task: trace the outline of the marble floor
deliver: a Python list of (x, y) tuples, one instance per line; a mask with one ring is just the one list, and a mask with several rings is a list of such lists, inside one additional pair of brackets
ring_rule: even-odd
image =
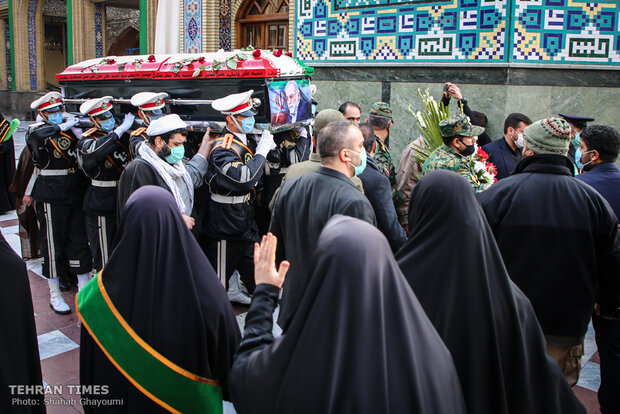
[[(79, 384), (79, 348), (80, 330), (79, 321), (74, 308), (75, 289), (63, 293), (63, 297), (72, 309), (72, 314), (62, 316), (55, 313), (49, 308), (49, 291), (46, 280), (41, 276), (41, 259), (27, 261), (28, 274), (30, 283), (43, 377), (45, 385), (63, 385), (63, 390), (71, 390), (66, 386)], [(573, 391), (586, 407), (588, 414), (600, 413), (597, 398), (597, 391), (600, 383), (599, 362), (594, 336), (594, 332), (590, 323), (585, 342), (585, 354), (582, 361), (582, 369), (579, 381)], [(21, 251), (18, 233), (17, 216), (14, 211), (0, 216), (0, 230), (11, 247), (20, 255)], [(49, 414), (83, 412), (79, 402), (73, 405), (47, 405), (47, 411)], [(21, 127), (15, 137), (16, 157), (20, 154), (23, 147), (25, 129)], [(241, 329), (243, 329), (247, 307), (241, 306), (233, 306)], [(72, 394), (55, 395), (58, 402), (62, 398), (66, 401), (71, 401)], [(235, 413), (233, 406), (227, 403), (224, 413)], [(273, 331), (276, 335), (281, 332)]]

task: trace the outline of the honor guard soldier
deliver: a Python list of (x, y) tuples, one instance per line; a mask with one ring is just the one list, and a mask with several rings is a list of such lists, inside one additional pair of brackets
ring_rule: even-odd
[(130, 145), (132, 153), (135, 157), (137, 153), (137, 149), (138, 143), (148, 141), (148, 137), (146, 131), (152, 121), (163, 116), (163, 108), (165, 107), (165, 103), (164, 99), (170, 96), (164, 92), (157, 93), (151, 92), (140, 92), (134, 95), (133, 95), (130, 101), (132, 105), (138, 108), (138, 116), (144, 121), (144, 126), (134, 129), (130, 134)]
[[(257, 112), (253, 106), (258, 103), (251, 97), (253, 90), (231, 95), (213, 101), (212, 107), (225, 116), (226, 124), (221, 136), (214, 143), (210, 153), (208, 170), (205, 179), (211, 194), (207, 206), (207, 213), (200, 232), (206, 253), (224, 285), (236, 269), (251, 294), (255, 286), (254, 279), (253, 251), (255, 242), (259, 240), (257, 226), (255, 222), (253, 202), (255, 195), (255, 188), (264, 171), (267, 153), (275, 146), (273, 137), (269, 131), (263, 131), (257, 144), (257, 136), (251, 134), (255, 124), (254, 116)], [(241, 293), (237, 278), (233, 276), (228, 294), (231, 301), (249, 304), (249, 298)]]
[(76, 137), (72, 131), (78, 120), (74, 117), (65, 118), (62, 96), (59, 92), (51, 92), (31, 103), (31, 109), (37, 111), (39, 116), (43, 121), (30, 126), (26, 140), (35, 165), (40, 170), (33, 189), (33, 196), (40, 229), (41, 247), (43, 258), (42, 274), (48, 279), (50, 291), (50, 306), (58, 314), (70, 314), (70, 308), (62, 298), (59, 287), (59, 278), (66, 278), (70, 271), (78, 276), (78, 288), (83, 287), (88, 280), (92, 260), (87, 241), (82, 201), (86, 180), (77, 167)]
[(116, 210), (118, 181), (124, 168), (130, 160), (129, 137), (126, 133), (132, 125), (135, 117), (132, 113), (126, 115), (121, 125), (117, 126), (111, 111), (112, 107), (110, 95), (102, 98), (88, 100), (80, 106), (80, 112), (84, 115), (89, 117), (95, 127), (84, 132), (78, 146), (81, 167), (91, 180), (84, 199), (84, 209), (86, 213), (86, 226), (93, 259), (93, 266), (96, 271), (101, 270), (108, 258), (117, 227)]

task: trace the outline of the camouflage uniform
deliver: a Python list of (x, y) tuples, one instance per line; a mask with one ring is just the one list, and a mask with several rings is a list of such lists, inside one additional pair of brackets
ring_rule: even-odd
[(431, 171), (438, 169), (443, 169), (453, 171), (467, 179), (472, 185), (476, 193), (480, 193), (486, 188), (478, 179), (471, 165), (469, 157), (465, 157), (445, 145), (442, 145), (430, 154), (424, 163), (423, 169), (422, 171), (423, 175)]
[[(435, 169), (443, 169), (455, 172), (469, 181), (473, 187), (476, 193), (480, 193), (488, 187), (479, 181), (471, 163), (470, 157), (464, 156), (444, 144), (433, 151), (425, 161), (422, 171), (423, 175)], [(440, 121), (439, 126), (443, 137), (476, 137), (484, 132), (484, 128), (472, 125), (464, 114), (459, 114)]]
[[(404, 201), (404, 195), (397, 189), (396, 174), (395, 168), (393, 164), (391, 155), (387, 146), (379, 137), (375, 136), (377, 147), (376, 151), (373, 157), (381, 172), (389, 179), (392, 190), (392, 199), (397, 209)], [(377, 102), (372, 105), (369, 113), (376, 116), (389, 118), (392, 119), (392, 112), (388, 103), (382, 102)]]

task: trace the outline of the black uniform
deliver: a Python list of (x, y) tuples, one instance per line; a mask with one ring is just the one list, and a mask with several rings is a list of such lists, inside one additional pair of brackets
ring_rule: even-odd
[(96, 128), (92, 128), (84, 133), (78, 144), (79, 154), (82, 168), (91, 181), (84, 198), (84, 209), (86, 213), (86, 224), (91, 251), (94, 259), (93, 266), (95, 270), (100, 270), (106, 262), (109, 256), (117, 227), (116, 206), (118, 181), (123, 170), (130, 160), (129, 141), (129, 134), (124, 134), (120, 139), (115, 132), (107, 133)]
[(35, 165), (40, 171), (35, 183), (32, 195), (34, 199), (40, 230), (41, 249), (44, 260), (43, 267), (43, 275), (48, 278), (67, 277), (69, 270), (75, 274), (87, 273), (91, 268), (91, 256), (86, 235), (84, 215), (81, 206), (86, 184), (86, 179), (77, 167), (76, 137), (70, 132), (61, 132), (60, 127), (45, 123), (38, 123), (30, 127), (26, 141)]
[(308, 131), (305, 127), (299, 130), (294, 129), (278, 133), (274, 135), (274, 140), (276, 147), (267, 154), (267, 168), (265, 168), (265, 174), (262, 180), (260, 202), (256, 204), (256, 219), (260, 234), (266, 234), (270, 225), (271, 211), (269, 208), (269, 203), (272, 199), (276, 191), (280, 186), (283, 178), (290, 166), (296, 163), (308, 160), (311, 152), (311, 144)]
[(223, 283), (227, 282), (235, 269), (239, 271), (241, 278), (251, 293), (254, 287), (253, 243), (259, 240), (257, 226), (254, 219), (254, 208), (253, 203), (256, 185), (262, 176), (266, 161), (265, 157), (254, 153), (256, 146), (256, 141), (251, 135), (247, 134), (247, 145), (225, 128), (221, 138), (217, 139), (209, 156), (209, 166), (205, 179), (211, 194), (207, 204), (207, 213), (199, 231), (205, 253), (216, 270)]

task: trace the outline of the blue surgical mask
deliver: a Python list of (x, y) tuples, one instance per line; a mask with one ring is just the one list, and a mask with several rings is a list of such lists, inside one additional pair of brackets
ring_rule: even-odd
[(572, 145), (576, 148), (579, 148), (580, 144), (580, 133), (576, 131), (575, 136), (571, 141)]
[(592, 152), (592, 150), (584, 153), (582, 153), (580, 148), (577, 148), (575, 154), (575, 162), (578, 168), (582, 170), (592, 162), (592, 160), (584, 164), (583, 164), (581, 160), (582, 156), (588, 153)]
[(351, 163), (348, 164), (351, 164), (354, 168), (354, 175), (357, 176), (361, 174), (365, 169), (367, 164), (367, 156), (365, 148), (362, 148), (361, 152), (358, 152), (350, 149), (350, 151), (354, 152), (358, 154), (359, 154), (361, 160), (359, 165), (357, 166), (356, 166)]
[(185, 149), (184, 145), (180, 145), (174, 148), (170, 147), (166, 144), (170, 150), (171, 152), (167, 157), (166, 155), (165, 160), (170, 164), (175, 164), (183, 159), (185, 151)]
[(99, 121), (100, 125), (100, 129), (106, 132), (110, 132), (114, 129), (115, 123), (115, 119), (112, 117), (109, 118), (101, 121)]
[(244, 133), (250, 133), (253, 129), (255, 124), (255, 120), (254, 116), (249, 116), (251, 117), (247, 117), (242, 120), (241, 127)]
[(149, 119), (149, 123), (150, 123), (159, 118), (163, 116), (163, 112), (161, 109), (157, 109), (150, 112), (151, 113), (147, 115)]
[(61, 124), (63, 120), (63, 116), (62, 112), (58, 111), (59, 112), (55, 112), (47, 114), (49, 124), (57, 125)]

